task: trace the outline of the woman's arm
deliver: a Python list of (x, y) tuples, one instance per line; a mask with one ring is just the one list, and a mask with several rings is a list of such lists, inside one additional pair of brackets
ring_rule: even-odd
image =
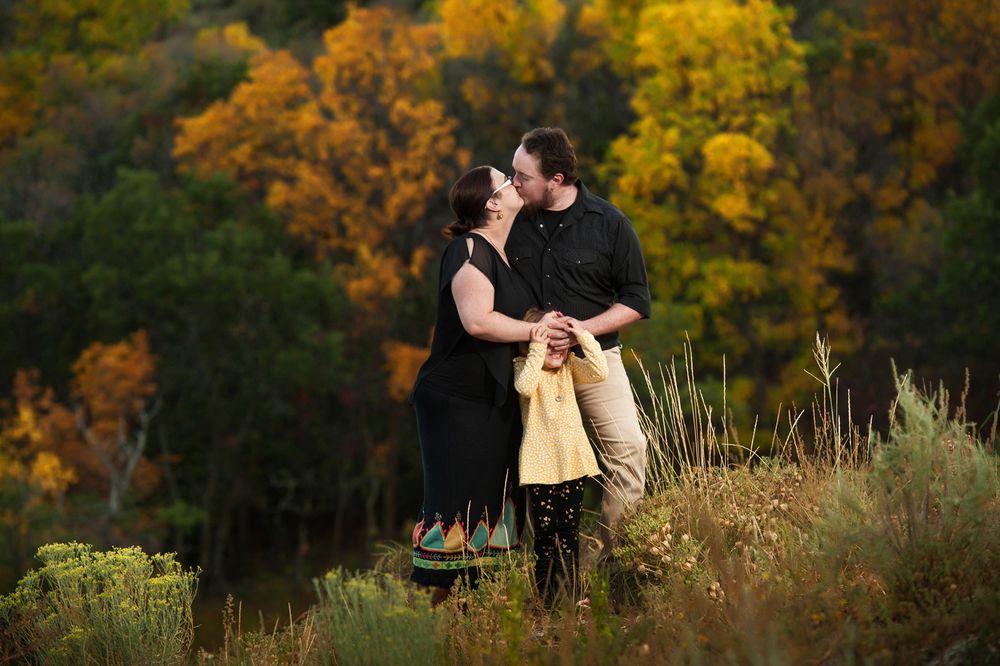
[(467, 262), (456, 274), (452, 281), (452, 291), (462, 325), (469, 334), (478, 338), (494, 342), (513, 342), (529, 340), (532, 323), (513, 319), (494, 310), (494, 288), (491, 282), (476, 268)]

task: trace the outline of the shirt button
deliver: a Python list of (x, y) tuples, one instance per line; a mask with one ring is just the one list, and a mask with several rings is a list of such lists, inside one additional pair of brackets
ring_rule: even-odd
[(546, 274), (545, 277), (547, 278), (551, 278), (551, 275), (550, 274)]
[(562, 398), (562, 396), (556, 396), (555, 399), (556, 402), (561, 402)]

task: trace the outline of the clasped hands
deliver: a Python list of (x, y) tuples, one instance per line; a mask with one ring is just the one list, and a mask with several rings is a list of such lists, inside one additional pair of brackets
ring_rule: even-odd
[(585, 330), (579, 320), (556, 311), (547, 313), (531, 330), (530, 342), (545, 342), (550, 350), (557, 352), (562, 352), (577, 344), (577, 336)]

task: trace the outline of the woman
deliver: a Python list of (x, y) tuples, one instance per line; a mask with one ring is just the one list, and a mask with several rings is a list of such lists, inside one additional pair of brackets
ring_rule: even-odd
[(442, 601), (461, 572), (475, 585), (479, 567), (494, 562), (518, 545), (523, 506), (517, 495), (517, 455), (521, 430), (519, 407), (513, 388), (513, 358), (517, 342), (529, 340), (533, 324), (519, 320), (532, 304), (532, 297), (511, 269), (503, 250), (512, 222), (523, 204), (510, 178), (488, 166), (480, 166), (459, 177), (450, 191), (449, 202), (456, 219), (443, 233), (452, 240), (445, 250), (441, 263), (436, 323), (430, 356), (418, 374), (411, 397), (416, 411), (424, 474), (424, 499), (418, 523), (413, 532), (414, 566), (411, 581), (433, 588), (432, 602)]

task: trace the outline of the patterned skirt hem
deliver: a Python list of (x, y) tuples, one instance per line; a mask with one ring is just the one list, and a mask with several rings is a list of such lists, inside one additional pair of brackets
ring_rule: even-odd
[(413, 557), (413, 565), (421, 569), (438, 570), (459, 570), (474, 567), (493, 566), (499, 564), (502, 558), (510, 552), (519, 549), (516, 545), (514, 548), (499, 553), (456, 560), (431, 560), (425, 559), (415, 554)]

